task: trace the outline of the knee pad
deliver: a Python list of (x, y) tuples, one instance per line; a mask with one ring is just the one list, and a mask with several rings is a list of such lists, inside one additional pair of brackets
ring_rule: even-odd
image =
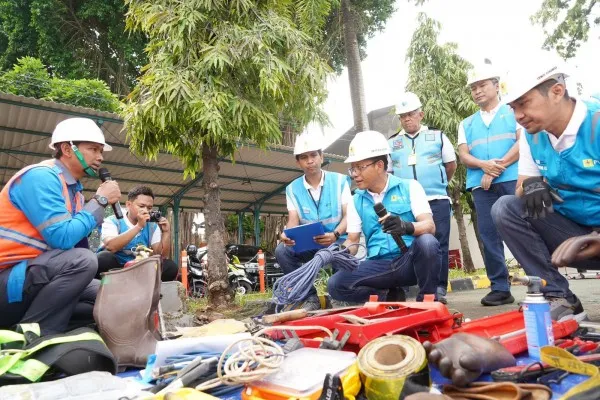
[(119, 366), (144, 367), (150, 354), (154, 353), (157, 342), (161, 337), (155, 322), (160, 298), (161, 270), (161, 256), (153, 256), (138, 262), (127, 268), (107, 272), (103, 274), (100, 287), (94, 308), (94, 318), (96, 322), (101, 336), (115, 357)]

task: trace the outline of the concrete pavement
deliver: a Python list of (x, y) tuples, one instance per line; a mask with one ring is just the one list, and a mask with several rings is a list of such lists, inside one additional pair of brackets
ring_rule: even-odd
[[(448, 293), (447, 297), (448, 303), (448, 308), (457, 310), (462, 313), (468, 318), (474, 319), (497, 314), (503, 312), (518, 309), (518, 303), (524, 300), (526, 292), (526, 287), (522, 286), (513, 286), (511, 290), (516, 302), (510, 305), (491, 307), (485, 307), (481, 305), (480, 301), (489, 291), (489, 289), (482, 289), (466, 291), (460, 291)], [(581, 280), (571, 280), (570, 283), (571, 290), (579, 297), (585, 310), (592, 321), (600, 322), (600, 279), (583, 279)]]

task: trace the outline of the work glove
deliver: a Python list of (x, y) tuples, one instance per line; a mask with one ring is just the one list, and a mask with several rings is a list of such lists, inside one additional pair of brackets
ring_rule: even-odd
[(535, 219), (546, 217), (547, 213), (553, 213), (553, 207), (552, 202), (555, 201), (562, 204), (563, 200), (556, 191), (549, 186), (548, 183), (543, 180), (543, 177), (531, 177), (524, 180), (522, 185), (523, 193), (523, 198), (525, 205), (525, 211), (528, 216)]
[(401, 236), (406, 235), (410, 235), (414, 234), (414, 227), (413, 223), (403, 220), (399, 217), (395, 215), (388, 215), (382, 222), (384, 232), (390, 234), (397, 234)]

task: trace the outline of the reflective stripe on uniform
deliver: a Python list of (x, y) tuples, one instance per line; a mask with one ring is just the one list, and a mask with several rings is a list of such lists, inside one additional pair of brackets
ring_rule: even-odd
[(475, 140), (469, 145), (469, 150), (472, 150), (474, 147), (488, 143), (501, 140), (516, 140), (516, 133), (503, 133), (505, 134), (500, 134), (492, 136), (488, 138), (484, 138)]
[(0, 226), (0, 238), (27, 245), (35, 248), (42, 251), (48, 250), (49, 246), (45, 242), (38, 240), (34, 238), (28, 237), (18, 232)]
[(72, 218), (71, 214), (67, 213), (64, 214), (55, 216), (44, 222), (38, 225), (36, 228), (39, 232), (41, 232), (46, 228), (54, 224), (62, 221), (67, 220)]

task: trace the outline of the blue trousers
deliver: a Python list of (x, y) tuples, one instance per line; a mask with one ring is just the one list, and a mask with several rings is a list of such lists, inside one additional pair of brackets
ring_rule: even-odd
[(448, 260), (449, 242), (451, 223), (451, 205), (449, 199), (440, 199), (438, 200), (431, 200), (429, 203), (431, 208), (436, 229), (435, 237), (439, 243), (441, 255), (441, 264), (439, 276), (438, 287), (443, 288), (445, 293), (448, 286), (448, 282), (449, 264)]
[(487, 275), (491, 283), (491, 289), (498, 291), (510, 291), (510, 286), (508, 280), (508, 271), (505, 258), (504, 249), (504, 245), (492, 218), (491, 211), (493, 206), (502, 196), (515, 194), (516, 181), (509, 181), (500, 183), (492, 184), (489, 190), (484, 190), (481, 188), (474, 189), (472, 193), (477, 214), (479, 232), (484, 246), (484, 259)]
[(425, 234), (414, 238), (408, 252), (393, 259), (379, 260), (365, 260), (360, 263), (358, 268), (353, 271), (339, 270), (328, 280), (328, 292), (332, 298), (339, 301), (358, 302), (364, 302), (368, 300), (370, 295), (378, 295), (381, 300), (386, 298), (388, 290), (393, 288), (416, 285), (420, 286), (416, 301), (422, 301), (425, 294), (436, 294), (440, 268), (440, 248), (439, 243), (432, 234)]
[[(566, 297), (569, 301), (573, 300), (573, 294), (570, 290), (568, 280), (551, 263), (551, 256), (554, 250), (563, 242), (569, 238), (592, 233), (593, 227), (579, 225), (556, 212), (548, 214), (544, 219), (530, 219), (525, 215), (523, 201), (515, 196), (505, 196), (496, 202), (492, 210), (494, 220), (500, 234), (515, 257), (528, 275), (537, 276), (545, 280), (547, 284), (542, 290), (546, 295), (554, 297)], [(593, 258), (573, 265), (571, 267), (595, 270), (600, 268), (600, 258)]]

